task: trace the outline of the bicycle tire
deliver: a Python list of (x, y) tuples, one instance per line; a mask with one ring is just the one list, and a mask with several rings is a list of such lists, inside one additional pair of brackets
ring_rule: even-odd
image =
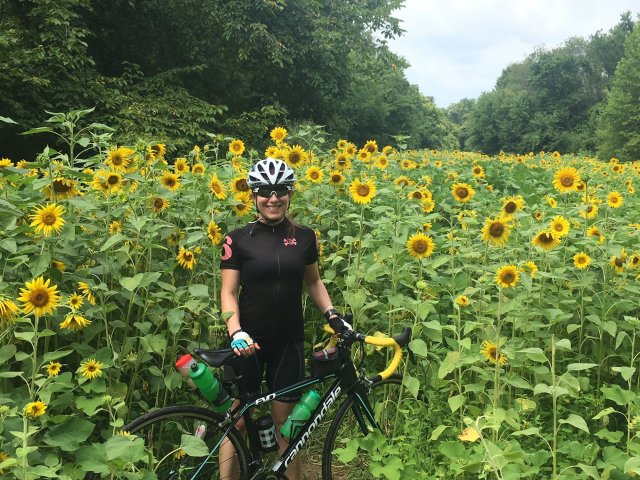
[[(218, 427), (225, 417), (204, 408), (178, 405), (162, 408), (142, 415), (123, 427), (123, 431), (142, 438), (153, 462), (160, 462), (152, 465), (159, 480), (178, 480), (196, 478), (220, 480), (245, 480), (249, 479), (248, 468), (248, 456), (247, 447), (240, 433), (235, 429), (231, 429), (227, 435), (235, 449), (235, 457), (229, 461), (235, 460), (239, 471), (238, 475), (220, 477), (218, 452), (211, 456), (201, 471), (194, 477), (194, 472), (202, 465), (203, 457), (195, 457), (191, 458), (182, 451), (170, 453), (180, 447), (182, 434), (194, 435), (198, 429), (202, 432), (201, 424), (206, 428), (202, 437), (210, 450), (219, 442), (226, 428)], [(149, 468), (145, 462), (142, 467)]]
[[(355, 396), (349, 395), (339, 407), (328, 430), (323, 450), (322, 461), (322, 480), (340, 480), (344, 479), (355, 480), (378, 478), (372, 472), (370, 467), (373, 465), (371, 453), (365, 450), (366, 446), (370, 448), (375, 445), (376, 440), (370, 436), (375, 434), (373, 428), (368, 424), (368, 435), (363, 435), (353, 409), (358, 407)], [(398, 375), (393, 375), (387, 379), (374, 383), (368, 396), (371, 406), (374, 410), (376, 420), (381, 427), (385, 436), (387, 445), (393, 444), (396, 436), (393, 431), (394, 427), (401, 430), (397, 416), (398, 408), (397, 402), (402, 394), (402, 402), (413, 400), (408, 391), (402, 388), (402, 377)], [(380, 436), (376, 441), (382, 441)]]

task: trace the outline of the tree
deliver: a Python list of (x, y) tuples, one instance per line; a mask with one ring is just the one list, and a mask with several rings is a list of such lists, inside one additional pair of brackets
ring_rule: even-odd
[(600, 121), (600, 128), (598, 132), (599, 144), (598, 152), (600, 157), (604, 159), (616, 157), (624, 161), (640, 160), (640, 28), (637, 23), (632, 32), (626, 39), (624, 47), (624, 56), (620, 61), (616, 69), (612, 88), (609, 94), (607, 103)]

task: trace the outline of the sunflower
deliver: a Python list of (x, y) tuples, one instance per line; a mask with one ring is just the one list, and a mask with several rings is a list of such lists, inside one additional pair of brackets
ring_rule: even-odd
[(314, 183), (321, 183), (324, 177), (324, 172), (317, 167), (313, 166), (308, 168), (305, 175), (307, 179)]
[(207, 234), (213, 245), (217, 245), (222, 241), (221, 229), (215, 221), (210, 221), (207, 228)]
[(345, 147), (344, 149), (344, 153), (348, 155), (349, 157), (353, 157), (355, 154), (357, 150), (357, 149), (356, 145), (352, 143), (348, 143)]
[(344, 150), (348, 143), (348, 141), (344, 139), (339, 139), (336, 144), (336, 147), (341, 150)]
[(640, 254), (636, 253), (629, 258), (629, 268), (634, 270), (640, 267)]
[(585, 253), (581, 252), (573, 256), (573, 259), (575, 267), (579, 269), (584, 269), (590, 265), (591, 261), (591, 257)]
[(607, 196), (607, 205), (612, 208), (619, 208), (621, 207), (623, 203), (623, 198), (622, 196), (619, 192), (615, 191), (611, 191)]
[(294, 146), (289, 148), (285, 151), (285, 162), (295, 169), (308, 162), (309, 157), (307, 152), (299, 145)]
[(59, 362), (54, 362), (50, 361), (49, 364), (42, 367), (46, 370), (49, 377), (53, 377), (58, 376), (61, 370), (62, 366)]
[(329, 173), (329, 182), (331, 185), (336, 186), (340, 185), (345, 182), (345, 178), (344, 176), (340, 171), (336, 170)]
[(350, 169), (352, 165), (351, 161), (349, 157), (345, 152), (338, 154), (335, 161), (336, 168), (340, 170), (346, 170)]
[(580, 183), (580, 177), (579, 173), (577, 169), (573, 167), (566, 167), (559, 170), (555, 173), (553, 181), (553, 185), (556, 190), (561, 193), (566, 193), (571, 192), (576, 190), (576, 186), (579, 181)]
[(205, 165), (201, 163), (197, 163), (193, 165), (192, 172), (195, 175), (204, 175), (206, 170)]
[(408, 159), (403, 159), (400, 163), (401, 169), (404, 170), (412, 170), (417, 168), (417, 163), (412, 161)]
[(175, 229), (172, 233), (170, 233), (166, 240), (169, 246), (174, 247), (178, 246), (180, 241), (186, 236), (185, 232), (179, 229)]
[(63, 207), (55, 204), (54, 202), (45, 206), (36, 208), (33, 214), (30, 215), (32, 222), (30, 226), (35, 227), (35, 232), (38, 233), (42, 232), (45, 237), (51, 235), (53, 231), (60, 233), (65, 222), (61, 215), (65, 212)]
[(51, 313), (57, 308), (60, 298), (57, 285), (49, 286), (51, 279), (46, 280), (41, 276), (30, 282), (25, 282), (26, 288), (19, 289), (21, 296), (17, 299), (23, 303), (22, 308), (23, 312), (28, 315), (32, 312), (39, 317), (46, 314)]
[(177, 158), (174, 164), (174, 173), (177, 175), (183, 175), (189, 172), (190, 171), (190, 167), (186, 158), (182, 157), (178, 158)]
[(264, 156), (267, 158), (278, 158), (280, 150), (277, 146), (271, 145), (265, 150)]
[(487, 360), (495, 364), (496, 363), (503, 365), (507, 363), (507, 357), (502, 353), (498, 351), (498, 346), (489, 340), (482, 341), (480, 353), (485, 356)]
[(556, 208), (557, 206), (557, 201), (554, 197), (548, 196), (545, 197), (548, 205), (552, 208)]
[(472, 168), (472, 175), (477, 178), (485, 178), (485, 172), (482, 166), (478, 165), (474, 165)]
[(236, 176), (231, 182), (230, 187), (233, 193), (250, 193), (250, 188), (247, 183), (245, 176)]
[(496, 274), (496, 282), (500, 287), (505, 288), (511, 288), (516, 286), (519, 282), (520, 278), (518, 268), (514, 265), (506, 265), (499, 268)]
[(586, 235), (589, 236), (593, 236), (598, 238), (598, 243), (600, 244), (604, 243), (606, 239), (597, 226), (593, 225), (595, 226), (588, 227)]
[(556, 215), (558, 216), (553, 217), (549, 226), (549, 230), (553, 232), (556, 237), (561, 238), (565, 236), (569, 233), (570, 229), (570, 223), (566, 218), (561, 215)]
[(589, 203), (580, 208), (579, 214), (582, 218), (591, 219), (595, 218), (597, 215), (599, 208), (595, 203)]
[(275, 127), (270, 133), (271, 138), (276, 144), (280, 144), (286, 137), (287, 133), (286, 129), (282, 127)]
[(86, 379), (92, 380), (98, 377), (102, 376), (102, 370), (103, 364), (95, 359), (88, 359), (90, 360), (83, 361), (80, 366), (80, 372), (82, 376)]
[(52, 264), (53, 267), (62, 272), (64, 272), (66, 269), (66, 265), (64, 262), (56, 260), (53, 260), (51, 264)]
[(228, 146), (229, 152), (233, 154), (235, 156), (240, 156), (244, 153), (245, 149), (245, 145), (242, 141), (238, 139), (234, 139), (234, 140), (230, 142)]
[(560, 240), (558, 236), (553, 232), (549, 230), (544, 230), (540, 232), (533, 238), (532, 243), (537, 246), (545, 250), (550, 250), (560, 244)]
[(110, 234), (114, 234), (119, 233), (122, 231), (122, 225), (120, 221), (116, 220), (113, 220), (109, 225), (108, 229)]
[(521, 271), (526, 272), (528, 272), (531, 278), (535, 278), (536, 275), (539, 269), (535, 263), (535, 262), (531, 261), (526, 261), (521, 269)]
[(365, 143), (363, 149), (371, 154), (376, 153), (378, 150), (378, 146), (376, 141), (374, 140), (370, 140)]
[(619, 255), (620, 256), (612, 256), (610, 260), (609, 265), (614, 269), (616, 273), (623, 273), (628, 257), (623, 247)]
[(459, 295), (455, 300), (455, 304), (463, 308), (469, 305), (470, 302), (467, 296), (465, 295)]
[(516, 212), (523, 210), (524, 206), (524, 201), (522, 196), (509, 196), (511, 197), (501, 199), (502, 205), (502, 209), (503, 215), (509, 217), (513, 217)]
[(241, 217), (247, 215), (251, 212), (251, 208), (252, 206), (250, 194), (246, 193), (246, 194), (241, 193), (235, 195), (233, 205), (234, 210), (237, 216)]
[(92, 292), (90, 287), (87, 283), (83, 282), (78, 282), (78, 287), (82, 293), (82, 294), (87, 300), (91, 305), (96, 305), (96, 301), (95, 297)]
[(494, 218), (486, 218), (484, 226), (481, 230), (482, 236), (482, 240), (486, 243), (500, 246), (506, 244), (511, 231), (512, 227), (509, 223), (507, 218), (503, 217), (498, 217)]
[(376, 160), (374, 163), (375, 167), (376, 167), (382, 170), (386, 169), (388, 167), (389, 163), (388, 157), (385, 155), (380, 155)]
[(64, 321), (60, 323), (59, 327), (62, 329), (68, 329), (74, 331), (78, 331), (83, 329), (92, 323), (91, 321), (73, 312), (66, 315), (66, 316)]
[(414, 257), (421, 259), (431, 256), (434, 250), (435, 246), (433, 239), (429, 236), (422, 233), (417, 233), (410, 237), (406, 242), (405, 246), (409, 254)]
[(18, 306), (11, 300), (5, 297), (0, 296), (0, 330), (1, 330), (10, 325), (15, 323), (15, 317), (19, 310)]
[(27, 404), (24, 408), (24, 413), (29, 417), (33, 418), (37, 418), (44, 414), (47, 408), (47, 404), (41, 401), (37, 401), (35, 402), (31, 402)]
[(99, 170), (94, 173), (92, 184), (93, 188), (105, 194), (109, 194), (116, 193), (121, 190), (123, 186), (122, 177), (120, 173), (116, 171), (103, 170)]
[(357, 178), (349, 185), (349, 190), (352, 200), (357, 203), (362, 204), (367, 204), (371, 202), (376, 193), (376, 187), (373, 181), (369, 180), (362, 182)]
[(358, 151), (357, 159), (364, 163), (368, 163), (371, 161), (372, 155), (369, 151), (365, 149), (362, 149)]
[(108, 165), (113, 169), (117, 171), (126, 171), (130, 164), (131, 163), (130, 158), (135, 152), (135, 151), (129, 148), (123, 147), (115, 149), (111, 149), (105, 162)]
[(474, 428), (470, 427), (468, 428), (467, 428), (458, 435), (458, 439), (462, 441), (469, 442), (474, 442), (480, 439), (481, 438), (481, 434)]
[(147, 147), (147, 159), (153, 161), (157, 160), (162, 159), (166, 151), (166, 145), (159, 143)]
[(428, 213), (432, 212), (435, 208), (435, 204), (432, 198), (428, 197), (425, 197), (420, 203), (421, 209), (422, 207), (423, 212)]
[(67, 301), (67, 303), (72, 310), (78, 310), (83, 305), (84, 301), (82, 296), (74, 292), (74, 293), (70, 295)]
[(7, 158), (3, 158), (1, 159), (0, 160), (0, 168), (12, 167), (14, 165), (11, 159)]
[(213, 174), (210, 179), (209, 188), (211, 192), (217, 199), (222, 200), (226, 199), (226, 194), (223, 183), (218, 179), (217, 174)]
[(166, 209), (170, 207), (170, 202), (166, 199), (160, 196), (155, 196), (151, 201), (151, 205), (155, 213), (159, 213)]
[(160, 179), (162, 185), (169, 190), (174, 191), (180, 188), (180, 181), (178, 175), (175, 174), (168, 171), (165, 171)]
[(197, 263), (195, 255), (192, 251), (185, 248), (181, 246), (179, 252), (176, 258), (180, 266), (187, 269), (192, 270), (195, 264)]
[(467, 203), (472, 199), (475, 194), (475, 190), (469, 185), (465, 183), (456, 183), (452, 185), (451, 192), (457, 202), (463, 203)]
[(73, 180), (67, 179), (63, 177), (59, 177), (52, 180), (51, 184), (46, 186), (43, 191), (47, 200), (55, 199), (53, 201), (74, 197), (79, 193), (76, 187), (76, 182)]
[(399, 187), (411, 186), (415, 185), (415, 182), (408, 177), (403, 175), (398, 177), (394, 180), (394, 184)]

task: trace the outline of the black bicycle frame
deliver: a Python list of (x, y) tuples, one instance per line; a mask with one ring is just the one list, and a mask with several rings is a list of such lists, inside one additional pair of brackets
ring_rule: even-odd
[[(234, 428), (240, 417), (244, 417), (248, 435), (252, 461), (261, 460), (260, 447), (255, 426), (249, 410), (259, 405), (282, 397), (290, 393), (298, 391), (332, 378), (336, 377), (330, 388), (326, 391), (320, 402), (300, 431), (289, 443), (288, 447), (270, 469), (274, 472), (284, 473), (286, 469), (324, 417), (330, 408), (343, 393), (354, 395), (356, 400), (352, 407), (356, 418), (363, 432), (367, 433), (367, 424), (365, 417), (371, 426), (381, 430), (375, 419), (373, 411), (368, 400), (366, 384), (367, 380), (358, 378), (354, 364), (349, 360), (336, 372), (320, 377), (307, 377), (299, 382), (271, 393), (254, 397), (238, 405), (230, 414), (231, 422), (222, 438), (212, 449), (207, 459), (217, 451), (231, 429)], [(192, 477), (195, 478), (206, 463), (206, 459)]]

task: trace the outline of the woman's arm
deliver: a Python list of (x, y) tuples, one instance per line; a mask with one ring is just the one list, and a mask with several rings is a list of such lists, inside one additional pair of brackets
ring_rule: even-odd
[(323, 314), (329, 310), (334, 308), (325, 286), (320, 276), (317, 261), (312, 264), (305, 266), (304, 283), (309, 294)]
[[(232, 269), (221, 269), (221, 310), (223, 314), (228, 312), (232, 314), (226, 321), (227, 328), (229, 336), (236, 339), (237, 333), (242, 331), (240, 323), (238, 296), (240, 281), (240, 271)], [(243, 333), (242, 337), (248, 344), (247, 348), (236, 348), (236, 354), (247, 356), (253, 355), (255, 351), (260, 349), (259, 345), (253, 342), (247, 333)]]

